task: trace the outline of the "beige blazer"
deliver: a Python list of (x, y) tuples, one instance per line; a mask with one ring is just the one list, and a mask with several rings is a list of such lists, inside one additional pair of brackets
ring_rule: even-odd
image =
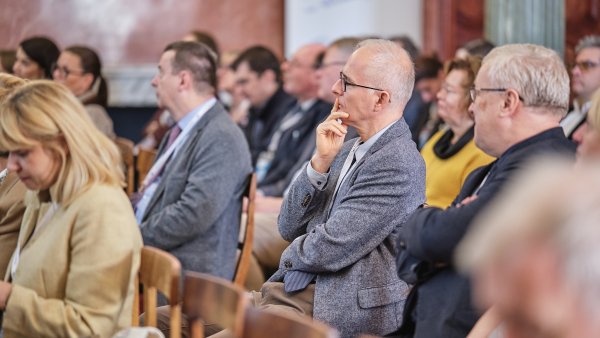
[(24, 201), (24, 197), (27, 190), (24, 185), (14, 173), (9, 173), (8, 175), (0, 185), (0, 276), (4, 276), (7, 267), (16, 246), (21, 222), (25, 208)]
[(6, 306), (3, 323), (4, 337), (110, 337), (117, 331), (131, 325), (134, 282), (139, 266), (142, 241), (130, 203), (122, 189), (103, 185), (94, 185), (66, 207), (61, 205), (47, 222), (41, 222), (52, 204), (53, 189), (40, 193), (28, 192), (25, 201), (27, 207), (19, 237), (20, 257), (14, 280), (10, 278), (10, 266), (4, 279), (11, 282), (13, 287)]

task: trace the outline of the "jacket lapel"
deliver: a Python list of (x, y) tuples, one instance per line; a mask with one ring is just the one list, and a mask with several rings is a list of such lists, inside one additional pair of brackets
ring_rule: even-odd
[[(203, 128), (214, 118), (220, 113), (224, 112), (224, 109), (218, 101), (196, 124), (187, 136), (187, 138), (173, 158), (169, 159), (165, 165), (160, 182), (153, 195), (146, 209), (142, 218), (144, 222), (149, 215), (149, 211), (160, 201), (169, 177), (170, 173), (178, 168), (178, 164), (182, 158), (187, 156), (195, 144), (198, 137), (200, 137)], [(169, 134), (166, 134), (161, 143), (159, 150), (159, 154), (165, 151), (164, 146)]]

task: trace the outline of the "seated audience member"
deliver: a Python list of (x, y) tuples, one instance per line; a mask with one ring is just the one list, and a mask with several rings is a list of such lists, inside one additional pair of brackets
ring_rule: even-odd
[(285, 189), (291, 180), (288, 175), (294, 168), (297, 163), (305, 163), (308, 158), (302, 158), (303, 153), (312, 155), (314, 148), (314, 130), (319, 123), (323, 121), (331, 110), (331, 104), (319, 99), (317, 93), (319, 88), (315, 65), (318, 55), (326, 48), (320, 44), (309, 44), (300, 48), (293, 54), (292, 59), (282, 64), (283, 78), (283, 87), (286, 92), (296, 98), (295, 104), (286, 110), (285, 115), (275, 127), (266, 149), (259, 153), (256, 164), (257, 181), (259, 193), (269, 196), (282, 196)]
[[(474, 284), (474, 299), (481, 308), (493, 307), (496, 325), (488, 325), (488, 333), (494, 330), (503, 337), (600, 337), (600, 267), (598, 263), (600, 259), (600, 228), (598, 222), (600, 215), (600, 167), (598, 162), (586, 163), (574, 169), (570, 162), (546, 159), (527, 170), (479, 217), (458, 248), (456, 258), (458, 266), (466, 272), (470, 273)], [(481, 337), (487, 337), (483, 331)]]
[(255, 164), (259, 154), (266, 149), (278, 123), (288, 111), (294, 102), (294, 98), (285, 92), (282, 87), (282, 75), (279, 61), (273, 52), (263, 46), (254, 46), (242, 52), (231, 66), (235, 71), (236, 83), (235, 90), (250, 102), (247, 126), (243, 129), (249, 144), (252, 157), (252, 163)]
[(114, 139), (116, 136), (113, 129), (113, 122), (106, 111), (108, 103), (108, 87), (106, 81), (101, 74), (102, 68), (100, 59), (96, 52), (89, 48), (84, 46), (71, 46), (62, 51), (56, 63), (53, 67), (53, 76), (54, 80), (66, 86), (82, 103), (96, 127), (108, 137)]
[(28, 190), (25, 201), (26, 209), (16, 249), (3, 282), (0, 282), (0, 307), (4, 317), (2, 329), (5, 337), (109, 337), (119, 330), (131, 325), (132, 305), (135, 287), (134, 282), (139, 266), (142, 243), (131, 207), (123, 190), (123, 175), (119, 167), (120, 157), (117, 147), (95, 127), (81, 104), (65, 87), (49, 81), (36, 81), (19, 87), (5, 101), (0, 113), (0, 149), (9, 152), (8, 168), (17, 174)]
[(167, 110), (176, 122), (159, 147), (157, 158), (145, 179), (137, 201), (133, 201), (145, 245), (153, 246), (171, 253), (181, 261), (183, 269), (207, 273), (231, 280), (234, 273), (242, 204), (240, 198), (251, 170), (248, 147), (241, 131), (231, 120), (226, 111), (216, 98), (216, 61), (214, 53), (204, 44), (180, 41), (168, 45), (163, 52), (158, 67), (159, 71), (151, 83), (156, 89), (159, 107)]
[(52, 79), (52, 66), (58, 59), (60, 52), (57, 46), (49, 39), (45, 37), (32, 37), (21, 42), (17, 49), (16, 56), (16, 60), (13, 66), (14, 74), (24, 79)]
[[(283, 188), (277, 196), (259, 196), (256, 201), (255, 226), (255, 233), (253, 253), (263, 271), (252, 271), (256, 280), (261, 279), (260, 284), (256, 283), (252, 285), (260, 287), (269, 276), (277, 270), (281, 254), (289, 243), (282, 239), (277, 229), (277, 215), (280, 209), (283, 194), (293, 180), (305, 166), (307, 161), (311, 158), (314, 152), (316, 135), (314, 129), (307, 137), (307, 141), (294, 166), (280, 183)], [(334, 83), (338, 81), (340, 72), (360, 40), (353, 38), (341, 38), (331, 43), (327, 48), (316, 72), (318, 83), (318, 97), (332, 106), (336, 98), (331, 89)], [(358, 136), (354, 128), (350, 127), (344, 139), (348, 140)]]
[(571, 84), (572, 90), (575, 95), (574, 108), (561, 122), (564, 131), (568, 138), (572, 138), (573, 134), (578, 127), (585, 121), (587, 112), (590, 107), (590, 100), (595, 91), (600, 88), (600, 35), (591, 35), (583, 38), (579, 41), (575, 49), (576, 56), (575, 63), (572, 68), (572, 80)]
[(16, 52), (13, 50), (0, 50), (0, 73), (6, 73), (13, 74), (13, 67), (16, 60)]
[(419, 49), (414, 42), (409, 36), (405, 35), (401, 35), (397, 36), (393, 36), (388, 39), (396, 43), (401, 47), (406, 50), (410, 57), (413, 62), (419, 57), (420, 53)]
[[(317, 150), (310, 162), (294, 182), (283, 204), (279, 220), (279, 229), (284, 239), (292, 241), (281, 257), (279, 269), (262, 288), (261, 292), (253, 292), (253, 305), (266, 309), (314, 317), (331, 325), (341, 332), (341, 337), (354, 337), (361, 333), (384, 335), (394, 332), (402, 318), (402, 308), (409, 286), (399, 279), (395, 270), (394, 258), (397, 252), (396, 239), (401, 225), (407, 215), (425, 201), (425, 165), (411, 138), (410, 130), (402, 117), (402, 111), (410, 97), (414, 80), (414, 70), (409, 55), (394, 42), (383, 40), (367, 40), (361, 42), (344, 67), (340, 78), (332, 88), (338, 98), (334, 110), (317, 129)], [(359, 138), (343, 143), (348, 126), (354, 126), (359, 134)]]
[(495, 46), (494, 44), (487, 40), (481, 38), (479, 39), (475, 39), (468, 42), (461, 47), (456, 50), (455, 56), (456, 58), (465, 59), (470, 56), (474, 57), (478, 57), (482, 58), (486, 56)]
[(437, 96), (437, 111), (439, 116), (448, 127), (437, 132), (424, 146), (421, 152), (426, 164), (426, 187), (427, 205), (443, 208), (449, 206), (459, 192), (468, 175), (475, 169), (483, 165), (488, 164), (494, 159), (475, 146), (473, 138), (474, 134), (474, 123), (472, 115), (468, 111), (471, 101), (469, 93), (481, 64), (481, 58), (475, 57), (470, 57), (466, 59), (455, 59), (450, 61), (447, 66), (445, 79)]
[(490, 164), (474, 171), (467, 178), (460, 192), (450, 207), (443, 209), (434, 207), (417, 209), (403, 225), (398, 243), (401, 249), (397, 262), (400, 278), (416, 286), (411, 291), (401, 331), (405, 335), (417, 337), (465, 337), (480, 315), (471, 305), (469, 281), (456, 273), (452, 260), (456, 246), (472, 223), (474, 217), (480, 213), (504, 186), (506, 182), (536, 156), (545, 153), (564, 153), (573, 157), (575, 151), (573, 143), (566, 139), (558, 123), (568, 110), (569, 84), (568, 74), (560, 57), (553, 51), (541, 46), (526, 44), (513, 44), (496, 48), (485, 57), (471, 92), (472, 101), (470, 108), (474, 116), (475, 126), (474, 143), (486, 153), (498, 159)]
[(573, 135), (573, 140), (578, 144), (577, 149), (577, 153), (578, 161), (600, 160), (600, 89), (594, 93), (591, 102), (591, 106), (584, 123)]
[[(143, 128), (143, 136), (141, 141), (136, 146), (141, 149), (152, 150), (156, 149), (160, 144), (160, 142), (174, 124), (174, 122), (169, 112), (164, 109), (159, 108)], [(199, 42), (204, 44), (212, 50), (216, 55), (218, 61), (220, 58), (218, 45), (210, 33), (199, 31), (192, 31), (183, 36), (181, 41), (194, 42)]]
[[(26, 189), (25, 185), (20, 181), (16, 173), (8, 171), (7, 164), (9, 152), (0, 152), (0, 276), (4, 277), (8, 265), (17, 243), (18, 236), (22, 218), (25, 209), (24, 200)], [(13, 91), (17, 88), (25, 84), (25, 81), (15, 76), (4, 74), (0, 74), (0, 108), (4, 99)]]
[(432, 56), (421, 55), (415, 61), (415, 69), (416, 73), (415, 82), (415, 88), (420, 93), (422, 101), (427, 107), (427, 113), (419, 115), (419, 119), (414, 119), (412, 131), (414, 131), (413, 136), (419, 148), (423, 146), (429, 138), (439, 130), (443, 122), (439, 117), (437, 111), (437, 107), (436, 96), (442, 85), (444, 77), (443, 65), (436, 55)]

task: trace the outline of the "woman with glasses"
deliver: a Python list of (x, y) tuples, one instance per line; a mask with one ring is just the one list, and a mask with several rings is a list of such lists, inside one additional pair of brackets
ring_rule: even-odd
[(60, 53), (59, 49), (53, 41), (45, 37), (33, 37), (23, 41), (20, 43), (16, 52), (16, 60), (13, 66), (13, 70), (16, 75), (24, 79), (51, 79), (52, 77), (51, 67), (56, 61)]
[(120, 168), (120, 154), (115, 144), (94, 127), (81, 104), (65, 87), (50, 81), (34, 81), (18, 88), (5, 99), (0, 114), (0, 150), (9, 153), (8, 169), (17, 174), (28, 190), (25, 196), (25, 209), (18, 242), (7, 271), (4, 281), (0, 282), (0, 310), (3, 314), (2, 332), (4, 338), (15, 337), (110, 337), (116, 332), (131, 325), (135, 278), (139, 267), (142, 239), (129, 201), (123, 190), (123, 174)]
[(106, 81), (101, 74), (102, 68), (100, 59), (96, 52), (89, 48), (84, 46), (72, 46), (63, 50), (60, 54), (56, 63), (52, 68), (52, 72), (54, 80), (64, 85), (84, 104), (87, 111), (95, 125), (109, 138), (114, 139), (115, 135), (113, 128), (113, 122), (106, 111), (108, 100), (108, 87)]
[(421, 152), (426, 164), (426, 195), (428, 205), (444, 208), (450, 205), (459, 192), (461, 187), (469, 173), (476, 168), (491, 162), (494, 159), (475, 146), (473, 139), (474, 133), (474, 121), (468, 110), (471, 103), (469, 91), (473, 84), (481, 63), (481, 57), (469, 57), (465, 59), (453, 59), (446, 65), (446, 75), (443, 85), (437, 94), (438, 114), (447, 126), (435, 134), (431, 138), (424, 146)]

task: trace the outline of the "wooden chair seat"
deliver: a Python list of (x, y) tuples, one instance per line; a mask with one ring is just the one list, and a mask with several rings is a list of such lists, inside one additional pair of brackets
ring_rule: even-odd
[(224, 329), (229, 329), (236, 337), (240, 337), (243, 327), (243, 323), (244, 309), (246, 308), (248, 300), (246, 295), (242, 288), (227, 280), (206, 274), (194, 272), (186, 272), (184, 281), (183, 304), (183, 312), (188, 319), (191, 330), (191, 337), (196, 338), (205, 338), (204, 323), (209, 323), (217, 325)]
[(324, 324), (307, 318), (285, 313), (276, 313), (262, 310), (252, 307), (248, 307), (245, 314), (244, 327), (242, 338), (278, 338), (282, 337), (291, 338), (335, 338), (339, 337), (338, 331)]
[[(181, 272), (181, 265), (177, 258), (166, 252), (156, 248), (144, 246), (141, 253), (141, 259), (140, 270), (138, 276), (139, 282), (143, 287), (143, 301), (145, 326), (157, 327), (157, 290), (167, 297), (170, 307), (170, 337), (175, 338), (179, 338), (181, 334), (181, 307), (179, 287)], [(139, 326), (139, 294), (136, 292), (134, 300), (133, 313), (133, 326)]]

